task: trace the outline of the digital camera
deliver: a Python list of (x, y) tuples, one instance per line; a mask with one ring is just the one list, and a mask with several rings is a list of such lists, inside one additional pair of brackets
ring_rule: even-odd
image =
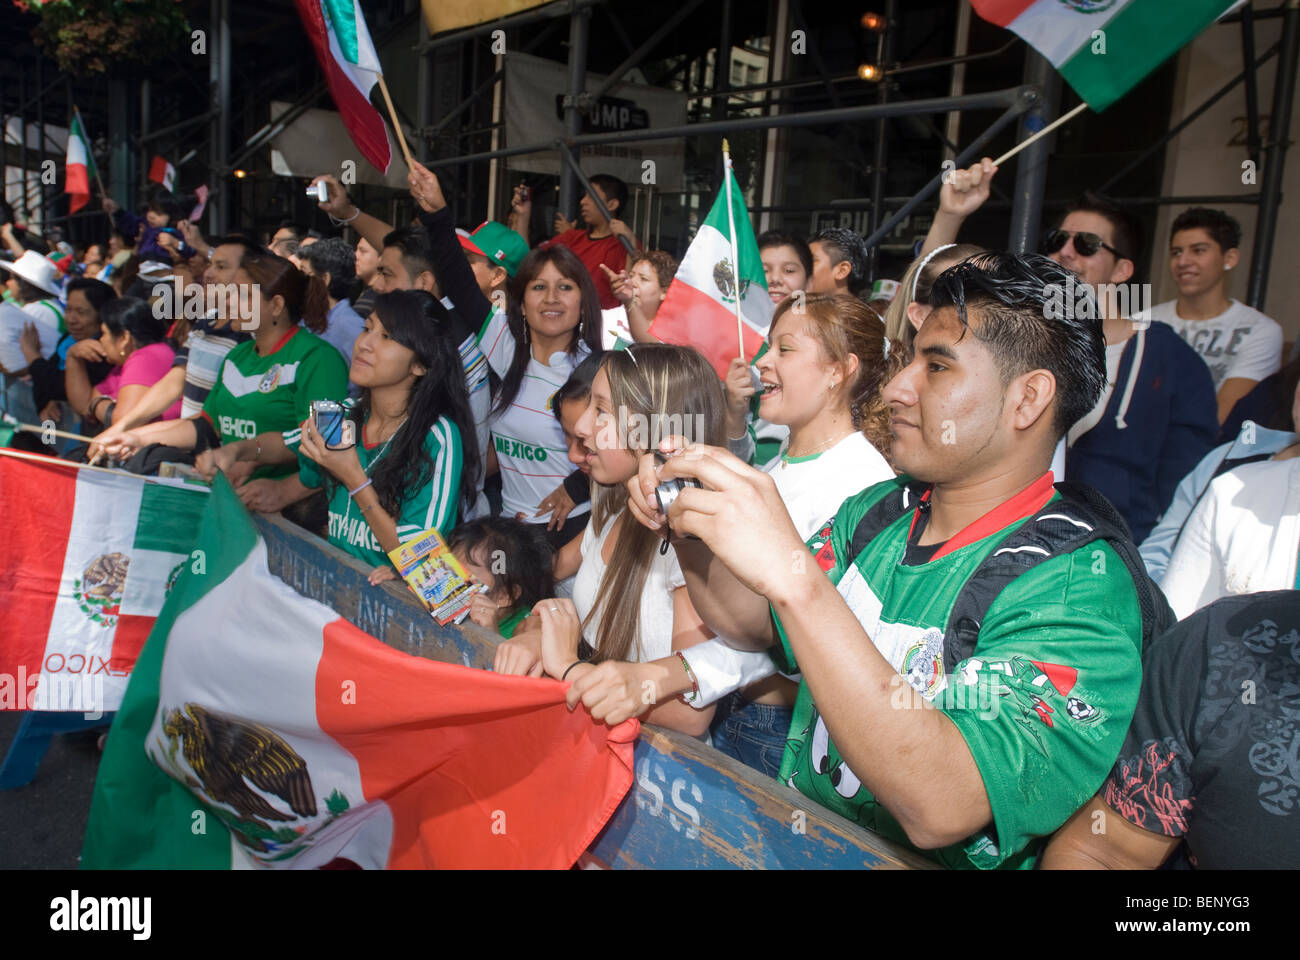
[(315, 198), (320, 202), (325, 202), (328, 198), (328, 189), (327, 184), (323, 179), (311, 185), (306, 188), (306, 196)]
[(702, 484), (695, 478), (675, 478), (664, 481), (656, 486), (655, 492), (659, 505), (660, 512), (666, 515), (670, 507), (684, 489), (688, 487), (702, 488)]
[(342, 444), (344, 432), (345, 410), (342, 404), (329, 400), (311, 401), (310, 408), (315, 428), (328, 448), (339, 448)]

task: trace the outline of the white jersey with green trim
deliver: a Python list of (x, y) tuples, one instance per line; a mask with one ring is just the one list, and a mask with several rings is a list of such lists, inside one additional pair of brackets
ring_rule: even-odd
[[(529, 522), (546, 523), (550, 512), (536, 517), (538, 505), (557, 488), (574, 469), (567, 456), (567, 448), (562, 429), (552, 409), (552, 398), (576, 366), (591, 353), (585, 343), (580, 342), (576, 354), (558, 352), (549, 357), (549, 366), (531, 356), (514, 402), (506, 410), (493, 416), (490, 422), (493, 443), (502, 477), (503, 514), (510, 517), (522, 512)], [(502, 311), (493, 311), (486, 320), (480, 336), (480, 346), (497, 375), (504, 378), (513, 360), (515, 344)], [(589, 502), (577, 506), (568, 516), (580, 516), (590, 510)]]

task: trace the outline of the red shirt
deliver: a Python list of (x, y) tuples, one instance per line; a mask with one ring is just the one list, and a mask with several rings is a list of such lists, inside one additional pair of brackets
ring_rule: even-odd
[(608, 280), (600, 267), (602, 263), (615, 273), (621, 272), (627, 264), (627, 252), (620, 239), (614, 234), (598, 239), (592, 239), (586, 228), (575, 228), (557, 236), (542, 246), (547, 247), (558, 244), (566, 246), (580, 259), (590, 274), (599, 298), (602, 309), (614, 309), (621, 303), (612, 293)]

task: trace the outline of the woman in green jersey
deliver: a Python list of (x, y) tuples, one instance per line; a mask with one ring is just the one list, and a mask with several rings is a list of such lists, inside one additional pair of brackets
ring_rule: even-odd
[[(347, 396), (348, 370), (340, 353), (315, 333), (326, 328), (328, 296), (322, 280), (304, 275), (286, 259), (266, 252), (246, 254), (232, 284), (208, 288), (209, 304), (234, 319), (231, 327), (251, 332), (254, 338), (231, 349), (198, 417), (143, 426), (121, 435), (106, 450), (109, 456), (124, 460), (151, 443), (179, 449), (165, 459), (182, 459), (186, 451), (197, 453), (246, 440), (259, 441), (262, 451), (256, 476), (282, 476), (296, 471), (297, 454), (285, 446), (280, 435), (295, 428), (306, 417), (312, 401), (326, 399), (341, 401)], [(246, 471), (230, 477), (236, 485), (249, 475)], [(199, 468), (211, 476), (205, 457)], [(228, 452), (220, 457), (223, 462), (236, 460)]]
[(473, 418), (457, 345), (445, 334), (446, 310), (424, 291), (395, 291), (379, 295), (354, 346), (350, 378), (362, 389), (359, 398), (343, 401), (348, 418), (342, 443), (327, 447), (310, 415), (281, 438), (261, 436), (223, 445), (205, 468), (232, 472), (240, 460), (266, 464), (277, 441), (297, 454), (298, 481), (307, 489), (325, 488), (328, 505), (330, 543), (373, 566), (371, 583), (397, 577), (386, 555), (400, 543), (436, 527), (445, 538), (456, 525), (458, 515), (474, 506), (479, 459)]
[[(398, 576), (386, 555), (401, 543), (435, 527), (445, 538), (456, 525), (458, 514), (474, 507), (479, 459), (473, 418), (457, 345), (440, 331), (448, 323), (443, 305), (424, 291), (396, 291), (379, 296), (354, 347), (352, 378), (362, 389), (360, 399), (346, 402), (354, 445), (338, 451), (327, 447), (310, 417), (302, 424), (298, 444), (300, 461), (299, 480), (307, 487), (325, 486), (329, 501), (329, 541), (377, 568), (370, 575), (372, 584)], [(287, 434), (285, 441), (293, 446), (296, 437)]]

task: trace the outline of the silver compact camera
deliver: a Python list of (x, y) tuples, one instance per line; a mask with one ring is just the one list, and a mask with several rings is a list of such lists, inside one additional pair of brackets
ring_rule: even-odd
[(666, 515), (672, 505), (683, 490), (689, 487), (702, 488), (702, 484), (696, 478), (674, 478), (656, 485), (655, 492), (660, 512)]
[(310, 185), (306, 189), (306, 196), (314, 198), (320, 202), (324, 202), (328, 200), (328, 187), (326, 181), (322, 180)]

